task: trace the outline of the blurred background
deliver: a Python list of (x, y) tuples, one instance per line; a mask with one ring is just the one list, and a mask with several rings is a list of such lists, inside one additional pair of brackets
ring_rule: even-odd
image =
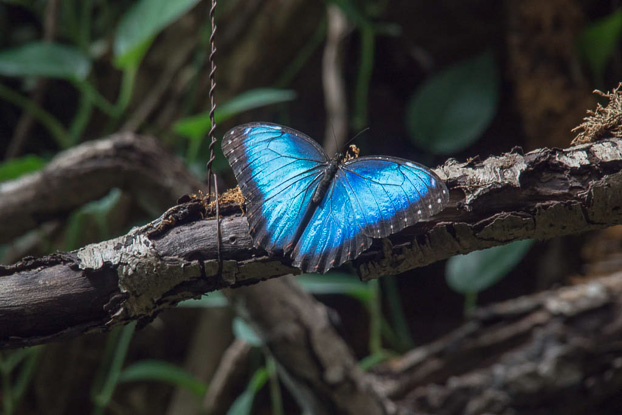
[[(571, 131), (599, 101), (593, 90), (613, 90), (622, 78), (622, 10), (615, 0), (446, 0), (438, 2), (411, 0), (220, 0), (217, 9), (216, 136), (245, 121), (272, 121), (301, 130), (332, 151), (365, 129), (355, 141), (363, 155), (382, 154), (408, 158), (435, 167), (450, 157), (463, 161), (478, 154), (482, 158), (521, 147), (527, 151), (541, 147), (568, 147), (574, 136)], [(180, 158), (199, 180), (205, 180), (208, 149), (210, 2), (195, 0), (46, 0), (3, 0), (0, 4), (0, 183), (42, 169), (54, 156), (79, 144), (123, 131), (153, 136)], [(301, 413), (294, 400), (278, 379), (274, 362), (262, 352), (261, 344), (250, 328), (229, 309), (226, 298), (217, 292), (167, 311), (139, 331), (133, 325), (64, 342), (0, 353), (4, 415), (91, 413), (173, 414), (200, 413), (215, 370), (235, 338), (247, 345), (237, 383), (228, 396), (230, 405), (212, 413), (251, 414)], [(339, 330), (365, 368), (438, 338), (460, 325), (470, 309), (618, 270), (622, 264), (622, 228), (611, 229), (545, 241), (523, 241), (471, 254), (369, 283), (361, 283), (347, 266), (323, 276), (302, 275), (301, 285), (338, 313)], [(0, 246), (0, 260), (7, 265), (27, 256), (69, 250), (126, 233), (131, 227), (148, 223), (164, 211), (147, 207), (131, 192), (113, 187), (106, 196), (52, 219), (43, 226)], [(223, 189), (237, 184), (219, 148), (214, 165)]]

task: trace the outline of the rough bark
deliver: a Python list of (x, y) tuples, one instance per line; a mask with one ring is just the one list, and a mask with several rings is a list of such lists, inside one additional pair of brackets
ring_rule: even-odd
[(453, 256), (522, 239), (545, 239), (609, 226), (622, 223), (622, 195), (619, 191), (622, 185), (622, 139), (611, 139), (592, 144), (562, 149), (539, 149), (523, 155), (520, 150), (481, 161), (476, 158), (463, 164), (450, 160), (436, 170), (447, 182), (451, 195), (450, 206), (430, 221), (409, 228), (385, 241), (384, 247), (379, 242), (355, 261), (358, 272), (365, 279), (399, 273)]
[[(598, 406), (616, 399), (622, 386), (622, 285), (622, 272), (604, 278), (587, 280), (582, 284), (539, 293), (476, 310), (463, 326), (432, 343), (418, 348), (375, 369), (373, 374), (363, 374), (353, 365), (354, 357), (340, 337), (336, 335), (328, 317), (330, 311), (286, 278), (229, 292), (237, 313), (249, 321), (279, 365), (279, 372), (296, 395), (300, 405), (315, 414), (380, 413), (438, 414), (443, 415), (463, 414), (474, 415), (496, 414), (503, 415), (564, 413), (568, 414), (599, 413)], [(360, 405), (364, 399), (368, 407), (362, 411)]]
[[(99, 330), (135, 319), (148, 321), (162, 308), (216, 289), (250, 284), (260, 280), (299, 272), (288, 264), (287, 258), (268, 257), (260, 250), (253, 248), (245, 217), (234, 214), (240, 210), (237, 206), (223, 206), (221, 210), (222, 270), (219, 269), (215, 220), (204, 220), (205, 208), (200, 200), (192, 200), (171, 209), (158, 219), (121, 237), (88, 246), (73, 252), (34, 259), (29, 257), (13, 266), (0, 266), (0, 347), (14, 347), (35, 344), (66, 336), (74, 336), (89, 330)], [(364, 279), (401, 272), (458, 254), (526, 238), (548, 238), (622, 223), (622, 172), (622, 140), (612, 139), (566, 149), (542, 149), (523, 155), (517, 152), (466, 163), (448, 162), (436, 171), (446, 179), (452, 195), (451, 207), (431, 221), (418, 224), (376, 244), (353, 263)], [(18, 195), (20, 183), (31, 184), (28, 179), (3, 185)], [(12, 222), (11, 216), (5, 215), (0, 223)], [(60, 165), (69, 171), (72, 166)]]
[[(125, 236), (85, 247), (76, 251), (39, 258), (27, 258), (12, 266), (0, 266), (0, 347), (19, 347), (80, 334), (96, 329), (103, 329), (137, 319), (149, 322), (163, 307), (218, 289), (252, 282), (273, 276), (285, 275), (290, 269), (274, 258), (251, 259), (254, 255), (246, 221), (236, 218), (222, 220), (223, 238), (221, 252), (225, 261), (220, 275), (217, 259), (216, 222), (201, 220), (203, 205), (198, 200), (178, 207), (149, 225), (135, 229)], [(161, 226), (173, 226), (166, 234), (159, 238), (155, 237)], [(175, 221), (178, 216), (183, 218), (173, 225), (167, 225)], [(190, 218), (195, 222), (183, 223)]]
[[(462, 327), (430, 344), (413, 350), (379, 370), (387, 397), (418, 414), (471, 415), (492, 413), (500, 415), (541, 414), (561, 413), (568, 414), (599, 413), (599, 405), (618, 401), (622, 385), (622, 273), (616, 273), (604, 278), (589, 280), (582, 284), (519, 298), (478, 310)], [(622, 403), (614, 406), (622, 411)]]

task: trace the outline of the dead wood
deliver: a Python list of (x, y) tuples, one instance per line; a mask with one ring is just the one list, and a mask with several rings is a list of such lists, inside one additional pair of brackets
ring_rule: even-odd
[[(72, 252), (39, 258), (28, 258), (14, 265), (0, 267), (0, 347), (15, 347), (35, 344), (92, 330), (99, 330), (136, 319), (148, 321), (163, 308), (216, 289), (246, 285), (265, 279), (299, 272), (290, 266), (287, 258), (271, 257), (253, 247), (245, 217), (239, 215), (239, 206), (223, 206), (221, 255), (223, 260), (221, 273), (217, 259), (216, 220), (204, 220), (205, 208), (200, 200), (191, 200), (173, 208), (156, 220), (121, 237), (84, 247)], [(431, 221), (418, 224), (376, 244), (353, 263), (362, 277), (368, 279), (388, 274), (395, 274), (458, 254), (528, 238), (549, 238), (622, 223), (622, 172), (622, 140), (612, 139), (565, 149), (541, 149), (524, 155), (514, 152), (482, 161), (472, 160), (466, 163), (448, 162), (436, 171), (447, 179), (452, 197), (451, 206)], [(73, 159), (78, 166), (84, 165), (83, 159), (74, 156), (81, 150), (71, 150), (59, 158), (65, 163), (55, 163), (37, 176), (6, 183), (0, 189), (20, 196), (33, 186), (32, 182), (55, 183), (46, 176), (58, 177), (59, 171), (77, 171), (69, 161)], [(91, 185), (95, 188), (99, 161), (104, 160), (102, 171), (111, 171), (111, 158), (101, 158), (94, 155), (98, 146), (109, 152), (113, 141), (93, 143), (86, 159), (91, 168)], [(142, 179), (167, 181), (167, 176), (141, 171), (137, 160), (132, 164), (125, 160), (124, 166), (135, 166), (127, 171), (140, 183)], [(4, 211), (1, 223), (9, 229), (24, 213), (14, 209)], [(50, 213), (49, 206), (31, 200), (30, 215), (37, 217), (37, 208)], [(56, 192), (54, 199), (63, 200), (62, 186), (51, 186)], [(68, 198), (77, 190), (70, 187)]]
[[(230, 291), (227, 296), (232, 300), (237, 314), (245, 318), (253, 327), (270, 353), (278, 364), (279, 375), (305, 412), (316, 415), (349, 414), (385, 414), (391, 411), (393, 405), (383, 399), (370, 378), (361, 371), (353, 354), (335, 329), (330, 318), (330, 310), (302, 289), (293, 279), (287, 277), (269, 281), (263, 284)], [(264, 285), (269, 291), (271, 295), (265, 295)]]
[(589, 280), (582, 284), (519, 298), (477, 310), (462, 327), (432, 343), (414, 350), (378, 370), (388, 397), (418, 414), (487, 414), (508, 415), (561, 413), (570, 414), (599, 413), (598, 406), (619, 400), (619, 392), (622, 387), (622, 273), (618, 272), (607, 277)]

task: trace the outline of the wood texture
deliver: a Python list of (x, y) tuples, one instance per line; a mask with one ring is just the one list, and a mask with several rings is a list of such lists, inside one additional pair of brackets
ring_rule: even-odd
[[(228, 296), (232, 301), (237, 314), (244, 317), (253, 327), (260, 337), (270, 353), (279, 364), (279, 374), (305, 412), (316, 415), (349, 414), (387, 414), (391, 406), (389, 402), (385, 402), (369, 376), (365, 376), (358, 366), (354, 356), (331, 323), (329, 314), (330, 310), (306, 292), (291, 278), (284, 278), (268, 281), (263, 284), (229, 291)], [(265, 295), (264, 286), (269, 290), (270, 296)]]
[[(246, 220), (236, 205), (222, 207), (222, 273), (219, 269), (215, 219), (204, 220), (205, 208), (201, 201), (194, 199), (172, 208), (156, 220), (121, 237), (84, 247), (73, 252), (26, 260), (11, 266), (0, 266), (0, 318), (5, 324), (0, 327), (0, 347), (14, 347), (35, 344), (58, 338), (77, 335), (88, 330), (99, 330), (136, 319), (148, 321), (163, 308), (216, 289), (246, 285), (265, 279), (299, 272), (290, 266), (288, 258), (270, 257), (253, 247)], [(542, 149), (523, 155), (517, 152), (466, 163), (448, 162), (436, 171), (446, 179), (452, 195), (452, 205), (433, 220), (415, 225), (378, 243), (352, 263), (364, 279), (401, 272), (455, 255), (526, 238), (548, 238), (622, 223), (622, 140), (612, 139), (566, 149)], [(18, 194), (20, 185), (28, 187), (31, 181), (25, 180), (4, 184)], [(5, 214), (2, 223), (11, 222), (11, 216)], [(72, 171), (72, 165), (65, 164), (65, 170)], [(91, 157), (93, 163), (101, 158)]]
[(476, 158), (463, 164), (450, 160), (436, 170), (440, 177), (446, 179), (451, 195), (450, 207), (429, 221), (407, 229), (382, 244), (378, 243), (356, 260), (355, 264), (362, 278), (367, 279), (399, 273), (420, 266), (427, 265), (452, 256), (528, 238), (544, 239), (601, 228), (622, 223), (622, 194), (620, 190), (622, 183), (622, 139), (613, 139), (566, 149), (539, 149), (523, 155), (520, 149), (481, 161)]
[(516, 415), (560, 413), (571, 414), (600, 413), (599, 406), (622, 409), (619, 393), (622, 386), (622, 274), (618, 272), (602, 278), (587, 280), (579, 285), (557, 289), (515, 299), (477, 310), (462, 327), (428, 345), (415, 349), (378, 370), (388, 397), (417, 414), (477, 414)]

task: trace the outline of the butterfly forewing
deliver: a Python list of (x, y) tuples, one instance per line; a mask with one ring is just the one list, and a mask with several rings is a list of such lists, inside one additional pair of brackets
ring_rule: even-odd
[(294, 239), (306, 213), (311, 207), (311, 197), (318, 184), (328, 160), (322, 148), (308, 137), (294, 130), (276, 125), (263, 123), (253, 123), (236, 127), (228, 132), (223, 139), (223, 151), (233, 170), (241, 190), (246, 200), (249, 225), (255, 242), (269, 251), (289, 250), (293, 247)]

